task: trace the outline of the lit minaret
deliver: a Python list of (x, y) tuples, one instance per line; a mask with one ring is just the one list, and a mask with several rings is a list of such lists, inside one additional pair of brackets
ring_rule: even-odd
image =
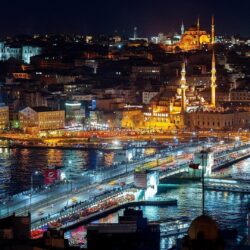
[(197, 22), (197, 34), (198, 32), (197, 36), (199, 36), (197, 38), (198, 46), (200, 46), (200, 19), (198, 15)]
[(211, 44), (213, 45), (215, 42), (215, 29), (214, 20), (214, 16), (212, 16), (212, 20), (211, 31)]
[(185, 31), (185, 29), (183, 21), (182, 20), (181, 31), (181, 35), (183, 35)]
[(217, 88), (216, 83), (216, 69), (215, 54), (213, 49), (212, 63), (211, 76), (211, 105), (214, 109), (216, 106), (216, 86)]
[(197, 22), (197, 29), (199, 32), (200, 28), (200, 19), (198, 15)]
[(180, 84), (181, 86), (181, 93), (182, 97), (181, 102), (181, 106), (182, 112), (185, 112), (186, 110), (186, 91), (187, 87), (186, 82), (186, 75), (185, 62), (182, 63), (181, 78)]

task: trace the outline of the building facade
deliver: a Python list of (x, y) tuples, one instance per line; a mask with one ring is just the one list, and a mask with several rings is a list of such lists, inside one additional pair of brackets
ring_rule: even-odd
[(72, 102), (66, 102), (65, 105), (66, 117), (66, 121), (67, 123), (72, 125), (75, 124), (82, 124), (85, 116), (85, 111), (83, 107), (82, 109), (82, 104), (80, 102), (74, 101), (75, 102), (70, 101)]
[(40, 107), (32, 108), (28, 107), (18, 112), (20, 113), (19, 114), (20, 128), (24, 130), (30, 129), (45, 130), (51, 130), (60, 129), (64, 128), (65, 122), (65, 111), (63, 110), (57, 110), (55, 111), (50, 109), (46, 107)]
[(184, 51), (197, 50), (202, 48), (202, 46), (207, 45), (213, 45), (215, 40), (215, 36), (214, 31), (215, 33), (214, 27), (215, 27), (214, 23), (214, 19), (212, 16), (211, 34), (209, 33), (205, 30), (201, 28), (200, 24), (200, 20), (198, 17), (197, 21), (197, 25), (192, 26), (184, 32), (181, 36), (180, 41), (171, 45), (163, 45), (164, 49), (168, 51), (175, 51), (180, 50)]
[(9, 107), (2, 104), (0, 104), (0, 130), (6, 129), (9, 125)]
[(7, 46), (5, 42), (0, 42), (0, 61), (4, 61), (9, 59), (12, 58), (19, 60), (23, 60), (23, 62), (29, 64), (30, 62), (30, 58), (34, 56), (39, 55), (42, 53), (42, 49), (41, 47), (31, 46), (13, 47), (8, 45)]
[(142, 96), (142, 103), (145, 104), (149, 104), (153, 97), (154, 97), (160, 92), (156, 91), (143, 91)]
[(187, 121), (186, 119), (187, 126), (193, 129), (204, 129), (225, 130), (232, 129), (245, 128), (249, 126), (250, 124), (250, 113), (245, 111), (240, 111), (236, 112), (232, 110), (228, 110), (224, 111), (220, 111), (196, 112), (192, 112), (187, 114)]

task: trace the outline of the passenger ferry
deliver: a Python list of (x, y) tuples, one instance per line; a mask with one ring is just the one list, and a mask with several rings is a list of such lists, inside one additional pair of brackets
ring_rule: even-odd
[(172, 219), (166, 221), (166, 220), (160, 222), (160, 228), (161, 236), (172, 236), (180, 234), (186, 234), (191, 223), (191, 219), (187, 217), (181, 217), (173, 221)]

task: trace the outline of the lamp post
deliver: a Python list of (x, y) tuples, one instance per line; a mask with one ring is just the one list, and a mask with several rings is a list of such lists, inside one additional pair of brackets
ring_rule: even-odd
[(29, 186), (31, 186), (30, 195), (30, 202), (29, 211), (31, 212), (32, 197), (33, 193), (33, 175), (37, 175), (40, 173), (37, 171), (34, 172), (36, 173), (31, 173), (30, 181), (31, 185)]
[(205, 215), (205, 182), (204, 175), (205, 173), (204, 174), (205, 170), (204, 172), (205, 168), (205, 161), (204, 161), (205, 159), (204, 158), (206, 154), (206, 151), (204, 150), (201, 151), (202, 163), (202, 177), (201, 175), (202, 179), (202, 215)]

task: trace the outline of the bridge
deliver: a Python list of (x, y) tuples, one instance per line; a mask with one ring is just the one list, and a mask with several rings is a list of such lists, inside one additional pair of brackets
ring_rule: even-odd
[[(142, 159), (136, 162), (132, 162), (125, 164), (121, 164), (118, 166), (114, 166), (113, 168), (100, 171), (100, 173), (96, 172), (96, 176), (101, 175), (101, 177), (98, 181), (102, 182), (106, 182), (110, 176), (111, 170), (114, 174), (113, 178), (118, 178), (126, 173), (126, 176), (132, 176), (134, 169), (138, 164), (142, 164), (147, 163), (151, 161), (156, 161), (158, 164), (163, 160), (170, 155), (173, 155), (173, 151), (162, 154), (160, 158), (156, 155), (151, 156), (146, 159)], [(250, 144), (235, 148), (231, 148), (230, 150), (221, 152), (214, 152), (214, 156), (216, 164), (212, 170), (216, 173), (216, 170), (220, 168), (231, 164), (237, 161), (250, 157)], [(190, 172), (189, 164), (190, 160), (184, 159), (181, 163), (177, 164), (171, 163), (163, 163), (164, 169), (160, 169), (159, 164), (156, 169), (159, 171), (160, 179), (162, 179), (181, 174)], [(229, 186), (225, 186), (212, 183), (206, 184), (206, 188), (209, 190), (230, 191), (237, 192), (249, 192), (249, 188), (246, 187), (242, 188), (236, 186), (238, 185)], [(48, 218), (43, 223), (48, 223), (59, 218), (64, 217), (73, 212), (68, 210), (61, 213), (56, 211)], [(44, 197), (43, 200), (39, 201), (39, 208), (44, 206), (45, 202), (47, 206), (55, 202), (54, 198), (50, 199), (46, 198), (46, 194), (43, 194)], [(64, 193), (59, 195), (57, 193), (57, 199), (63, 198), (67, 199), (69, 191), (65, 189)], [(20, 214), (28, 210), (27, 205), (21, 206), (20, 204)], [(90, 205), (88, 204), (80, 204), (76, 206), (71, 210), (80, 209), (85, 205)], [(32, 228), (37, 228), (38, 223), (40, 225), (42, 221), (36, 221), (32, 226)], [(84, 190), (82, 189), (78, 190), (82, 192), (89, 189), (85, 186)], [(107, 195), (107, 198), (112, 198), (113, 193)], [(34, 211), (38, 207), (34, 207)], [(89, 183), (89, 188), (92, 183)], [(217, 159), (221, 159), (220, 161)], [(7, 214), (7, 208), (6, 211)]]
[(248, 193), (246, 194), (250, 193), (250, 181), (242, 181), (227, 179), (223, 180), (219, 179), (213, 179), (207, 178), (209, 179), (205, 179), (205, 188), (206, 190), (223, 191), (233, 192)]
[[(225, 178), (225, 176), (219, 172), (218, 171), (219, 169), (224, 168), (250, 157), (250, 144), (249, 144), (238, 147), (235, 147), (225, 151), (217, 152), (212, 152), (213, 155), (211, 165), (211, 172), (207, 177), (217, 178), (220, 177)], [(188, 174), (189, 172), (189, 177), (191, 178), (195, 176), (196, 178), (200, 176), (201, 176), (201, 171), (195, 170), (190, 169), (189, 165), (190, 161), (187, 160), (182, 163), (177, 165), (175, 164), (169, 164), (169, 166), (161, 170), (161, 166), (153, 169), (159, 171), (159, 176), (160, 180), (163, 179), (177, 175), (185, 173)], [(200, 162), (200, 165), (202, 165), (202, 162)], [(196, 172), (200, 172), (197, 175)]]

